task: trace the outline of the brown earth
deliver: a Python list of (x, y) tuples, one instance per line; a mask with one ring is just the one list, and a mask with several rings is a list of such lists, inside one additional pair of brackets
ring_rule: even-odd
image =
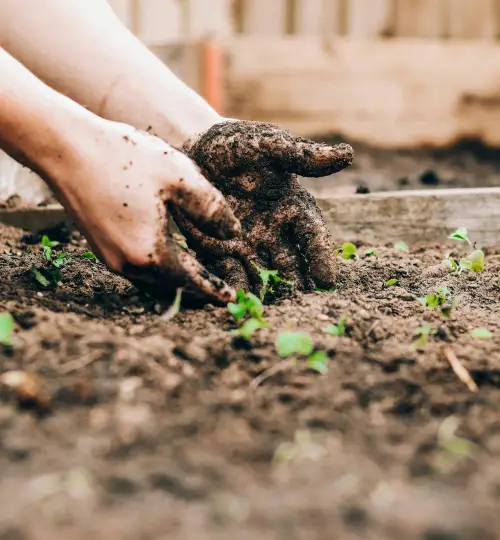
[[(3, 226), (0, 230), (0, 310), (12, 313), (16, 320), (14, 345), (0, 350), (0, 374), (16, 369), (36, 374), (34, 398), (21, 400), (11, 388), (0, 388), (0, 540), (114, 539), (118, 540), (195, 539), (283, 539), (486, 540), (500, 537), (500, 383), (499, 250), (489, 249), (484, 272), (451, 275), (436, 269), (446, 250), (445, 246), (412, 246), (410, 254), (379, 246), (376, 257), (340, 262), (338, 291), (297, 296), (266, 307), (265, 315), (273, 328), (260, 330), (248, 345), (234, 340), (229, 331), (235, 327), (226, 309), (208, 306), (202, 310), (181, 312), (172, 322), (161, 321), (165, 308), (91, 260), (74, 260), (63, 269), (62, 285), (41, 292), (33, 280), (30, 267), (43, 265), (39, 239)], [(317, 348), (329, 353), (329, 373), (324, 376), (307, 369), (304, 360), (269, 377), (256, 390), (248, 387), (255, 378), (280, 361), (274, 349), (276, 334), (288, 328), (309, 331)], [(424, 308), (416, 299), (446, 284), (461, 301), (449, 320)], [(473, 393), (453, 373), (443, 351), (451, 349), (477, 382), (480, 391)], [(416, 328), (424, 323), (432, 324), (437, 332), (421, 353), (410, 348)], [(78, 235), (55, 233), (50, 236), (63, 242), (57, 249), (83, 253), (87, 248)], [(347, 337), (328, 336), (322, 329), (348, 315)], [(474, 340), (469, 333), (480, 326), (494, 333), (491, 340)], [(383, 287), (390, 278), (400, 279), (397, 286)]]

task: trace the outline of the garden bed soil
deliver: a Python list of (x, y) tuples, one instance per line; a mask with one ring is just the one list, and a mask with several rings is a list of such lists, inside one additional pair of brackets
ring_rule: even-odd
[[(62, 285), (42, 292), (32, 278), (30, 267), (43, 264), (39, 239), (4, 226), (0, 230), (0, 309), (11, 313), (16, 320), (14, 345), (0, 350), (0, 374), (18, 369), (30, 374), (18, 391), (4, 386), (0, 390), (0, 540), (99, 540), (194, 539), (329, 540), (333, 539), (484, 540), (499, 538), (500, 470), (500, 260), (497, 248), (488, 249), (485, 272), (451, 275), (438, 269), (447, 248), (443, 245), (411, 246), (410, 253), (398, 252), (391, 246), (377, 246), (377, 256), (343, 262), (337, 291), (296, 296), (266, 307), (265, 315), (273, 328), (259, 330), (249, 345), (230, 335), (235, 326), (227, 309), (208, 306), (200, 310), (182, 311), (172, 322), (161, 321), (166, 308), (91, 260), (76, 259), (63, 269)], [(322, 375), (308, 369), (302, 360), (269, 377), (256, 389), (249, 388), (254, 379), (280, 361), (273, 347), (277, 332), (296, 328), (310, 333), (317, 348), (329, 353), (329, 374)], [(461, 301), (449, 320), (424, 308), (416, 299), (446, 284)], [(474, 393), (455, 375), (445, 356), (451, 349), (478, 385)], [(62, 242), (58, 249), (82, 253), (88, 248), (78, 235), (55, 231), (51, 237)], [(421, 353), (410, 349), (416, 328), (430, 323), (437, 331)], [(322, 329), (343, 316), (348, 317), (346, 338), (326, 335)], [(491, 330), (492, 340), (474, 340), (470, 330), (480, 327)], [(398, 286), (383, 286), (391, 277), (399, 280)]]

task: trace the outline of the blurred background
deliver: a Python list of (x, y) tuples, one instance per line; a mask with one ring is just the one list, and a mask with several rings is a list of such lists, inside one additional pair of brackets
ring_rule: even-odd
[[(314, 182), (315, 192), (350, 193), (354, 189), (377, 191), (426, 187), (463, 187), (500, 185), (500, 165), (493, 149), (500, 145), (500, 0), (109, 0), (120, 19), (174, 71), (224, 115), (280, 123), (301, 135), (329, 141), (345, 140), (354, 143), (358, 152), (355, 166), (342, 175), (342, 183), (333, 188), (329, 182)], [(27, 198), (37, 203), (46, 188), (37, 187), (4, 157), (0, 157), (3, 175), (0, 179), (0, 198), (4, 199), (28, 185)]]

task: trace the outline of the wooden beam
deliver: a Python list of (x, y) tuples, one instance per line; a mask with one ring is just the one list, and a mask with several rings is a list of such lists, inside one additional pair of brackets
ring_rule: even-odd
[(500, 47), (495, 42), (410, 39), (351, 40), (343, 38), (325, 39), (289, 36), (285, 38), (238, 37), (227, 43), (228, 57), (226, 79), (225, 113), (231, 116), (280, 123), (305, 136), (340, 133), (351, 139), (387, 147), (412, 147), (425, 144), (440, 146), (450, 144), (463, 137), (474, 137), (494, 146), (500, 146)]
[(377, 193), (366, 195), (357, 195), (318, 199), (318, 203), (323, 212), (327, 224), (336, 242), (360, 240), (370, 243), (383, 243), (403, 240), (409, 243), (420, 242), (432, 242), (445, 243), (447, 236), (457, 228), (463, 226), (468, 229), (470, 238), (480, 247), (500, 244), (500, 188), (479, 188), (475, 189), (424, 190)]

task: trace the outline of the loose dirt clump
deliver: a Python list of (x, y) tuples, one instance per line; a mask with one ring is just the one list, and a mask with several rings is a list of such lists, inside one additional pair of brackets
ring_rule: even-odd
[[(161, 539), (344, 539), (473, 540), (498, 538), (500, 485), (500, 319), (499, 315), (500, 261), (496, 248), (487, 251), (485, 272), (450, 274), (438, 268), (447, 248), (440, 246), (412, 246), (409, 253), (397, 251), (391, 246), (377, 246), (376, 256), (364, 257), (365, 247), (358, 246), (359, 260), (340, 260), (338, 290), (297, 295), (266, 307), (264, 315), (271, 327), (258, 330), (248, 344), (230, 333), (236, 326), (227, 309), (208, 306), (201, 310), (183, 310), (169, 323), (161, 319), (167, 307), (143, 294), (93, 260), (76, 257), (62, 268), (61, 284), (41, 290), (30, 268), (44, 264), (41, 246), (21, 240), (22, 232), (4, 227), (0, 229), (0, 312), (10, 312), (16, 320), (12, 346), (0, 346), (0, 376), (16, 370), (29, 375), (29, 383), (44, 399), (23, 401), (15, 384), (0, 384), (0, 539)], [(300, 359), (264, 380), (256, 389), (249, 389), (253, 380), (280, 361), (274, 345), (277, 334), (285, 330), (308, 331), (316, 347), (329, 355), (329, 373), (321, 376)], [(461, 299), (449, 318), (423, 307), (418, 300), (442, 286)], [(451, 368), (444, 351), (451, 350), (479, 387), (472, 393)], [(78, 255), (89, 249), (77, 235), (70, 235), (53, 250)], [(426, 324), (434, 328), (421, 352), (412, 349), (416, 329)], [(322, 330), (346, 316), (345, 335), (331, 336)], [(471, 330), (488, 328), (492, 339), (473, 339)]]

